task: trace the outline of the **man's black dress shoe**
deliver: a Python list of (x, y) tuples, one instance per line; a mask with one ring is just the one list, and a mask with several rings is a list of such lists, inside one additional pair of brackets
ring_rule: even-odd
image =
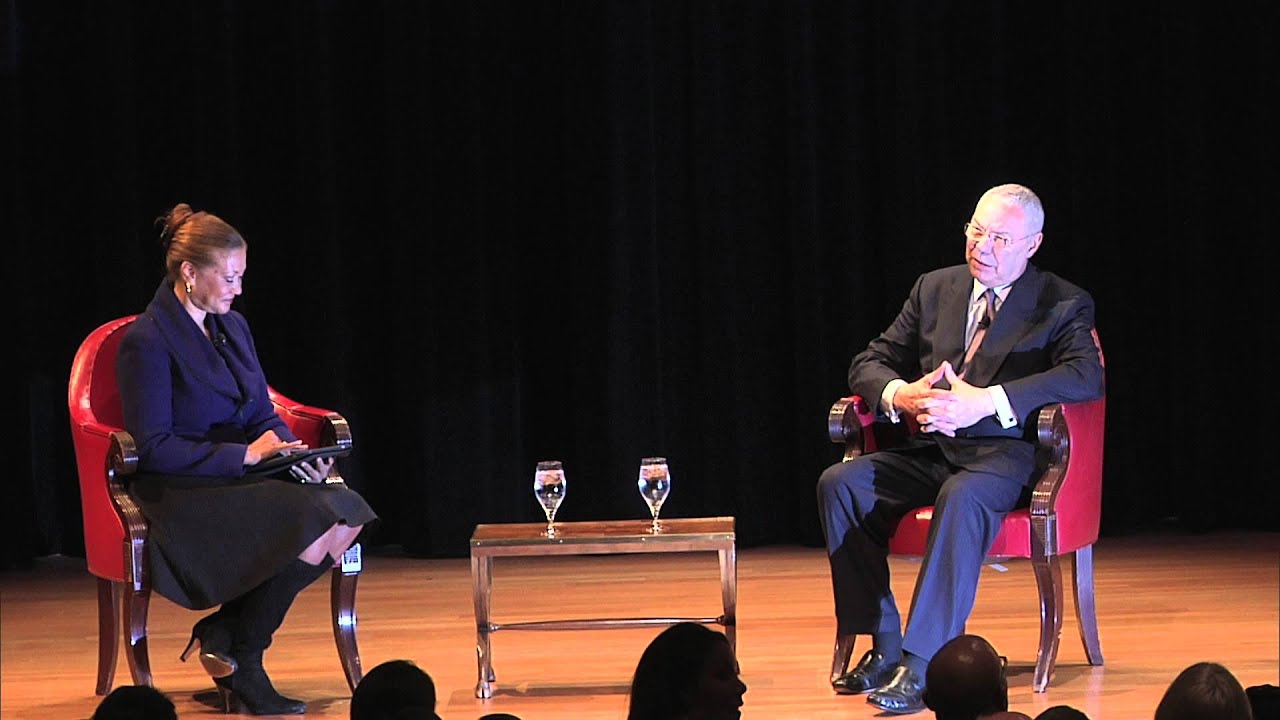
[(921, 712), (926, 709), (923, 697), (925, 682), (921, 676), (904, 665), (897, 668), (889, 682), (868, 695), (869, 703), (891, 714), (909, 714)]
[(890, 680), (898, 662), (886, 660), (883, 654), (873, 649), (868, 651), (851, 671), (832, 682), (833, 687), (838, 694), (862, 694), (880, 687)]

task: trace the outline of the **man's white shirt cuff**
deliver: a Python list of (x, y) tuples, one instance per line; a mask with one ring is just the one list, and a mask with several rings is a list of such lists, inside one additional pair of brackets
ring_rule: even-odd
[(1000, 385), (997, 385), (986, 388), (991, 395), (995, 408), (995, 416), (1003, 428), (1010, 428), (1017, 425), (1017, 419), (1012, 409), (1006, 393)]
[(900, 416), (893, 404), (893, 398), (899, 388), (907, 384), (905, 381), (899, 378), (895, 378), (887, 383), (882, 393), (881, 400), (881, 409), (889, 418), (892, 423), (898, 423), (900, 420)]

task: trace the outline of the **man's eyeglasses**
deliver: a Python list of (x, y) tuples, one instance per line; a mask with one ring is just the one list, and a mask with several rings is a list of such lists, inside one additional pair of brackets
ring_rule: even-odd
[(1035, 235), (1035, 233), (1016, 239), (1012, 238), (1005, 234), (1001, 233), (992, 233), (978, 226), (972, 222), (968, 222), (964, 224), (964, 231), (970, 245), (976, 245), (978, 241), (985, 237), (995, 245), (1002, 249), (1006, 249), (1015, 243), (1019, 242)]

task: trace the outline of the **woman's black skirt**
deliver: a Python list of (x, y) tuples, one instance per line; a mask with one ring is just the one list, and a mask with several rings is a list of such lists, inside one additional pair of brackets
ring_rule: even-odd
[(180, 476), (137, 475), (131, 478), (129, 489), (149, 524), (148, 548), (152, 587), (159, 594), (184, 607), (197, 610), (212, 607), (244, 594), (280, 571), (336, 522), (350, 526), (367, 525), (378, 517), (360, 495), (343, 484), (306, 484), (269, 477), (219, 478)]

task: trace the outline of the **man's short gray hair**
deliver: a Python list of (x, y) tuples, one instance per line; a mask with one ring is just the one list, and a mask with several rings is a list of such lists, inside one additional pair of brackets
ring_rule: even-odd
[(1020, 184), (1010, 183), (996, 186), (986, 191), (978, 202), (989, 197), (997, 197), (1022, 209), (1033, 232), (1042, 232), (1044, 220), (1044, 211), (1039, 197), (1029, 188)]

